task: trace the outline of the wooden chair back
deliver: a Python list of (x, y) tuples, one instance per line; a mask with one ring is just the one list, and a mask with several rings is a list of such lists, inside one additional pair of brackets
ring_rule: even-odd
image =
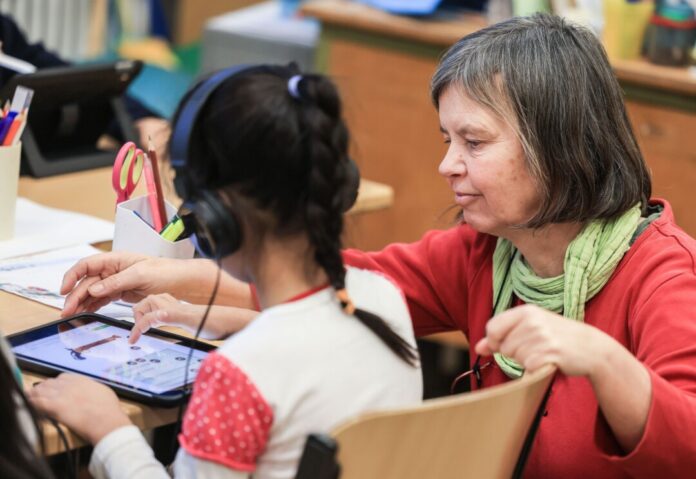
[(547, 366), (518, 380), (479, 391), (425, 401), (422, 405), (405, 409), (367, 414), (345, 423), (334, 431), (333, 436), (338, 444), (338, 460), (341, 470), (340, 479), (419, 479), (428, 478), (449, 479), (470, 477), (480, 479), (511, 479), (528, 433), (552, 380), (556, 368)]

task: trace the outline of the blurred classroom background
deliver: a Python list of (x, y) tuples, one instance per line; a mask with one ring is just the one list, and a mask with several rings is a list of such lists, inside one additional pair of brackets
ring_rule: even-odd
[[(417, 240), (427, 229), (449, 227), (453, 218), (450, 192), (436, 170), (445, 149), (428, 93), (429, 80), (443, 51), (458, 39), (490, 23), (538, 11), (550, 11), (587, 26), (601, 38), (626, 96), (627, 111), (640, 145), (653, 174), (655, 196), (667, 198), (672, 204), (679, 224), (692, 236), (696, 236), (693, 192), (696, 186), (696, 0), (627, 1), (623, 0), (315, 0), (311, 2), (243, 0), (0, 0), (0, 12), (13, 16), (32, 42), (41, 42), (70, 61), (89, 62), (124, 58), (144, 60), (147, 65), (128, 92), (163, 117), (170, 117), (180, 97), (197, 76), (236, 63), (285, 62), (296, 61), (306, 70), (318, 70), (331, 75), (340, 87), (353, 140), (353, 154), (365, 178), (387, 184), (395, 191), (391, 207), (350, 217), (346, 243), (365, 249), (378, 249), (391, 242)], [(461, 370), (465, 355), (455, 348), (424, 347), (424, 355), (435, 354), (442, 376), (434, 376), (425, 388), (433, 395), (446, 390), (450, 375)], [(464, 346), (461, 339), (444, 337), (442, 341)]]

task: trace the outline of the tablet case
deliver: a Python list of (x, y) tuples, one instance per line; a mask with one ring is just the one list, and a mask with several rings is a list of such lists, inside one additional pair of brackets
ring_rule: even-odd
[[(175, 407), (188, 400), (192, 387), (184, 388), (181, 394), (169, 396), (165, 396), (125, 387), (117, 383), (102, 379), (99, 381), (109, 386), (121, 397), (154, 406), (165, 407)], [(132, 323), (107, 317), (96, 313), (83, 313), (61, 319), (9, 335), (6, 339), (14, 346), (14, 339), (27, 333), (64, 322), (82, 318), (91, 318), (109, 324), (129, 329), (132, 327)], [(161, 329), (152, 329), (146, 334), (167, 339), (174, 339), (189, 347), (193, 346), (201, 351), (210, 352), (216, 349), (216, 346), (186, 337)], [(51, 377), (60, 374), (64, 369), (48, 367), (42, 363), (18, 356), (17, 363), (23, 369)]]

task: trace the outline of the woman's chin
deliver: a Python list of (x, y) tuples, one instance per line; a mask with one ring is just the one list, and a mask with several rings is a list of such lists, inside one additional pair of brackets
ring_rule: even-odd
[(461, 215), (461, 223), (469, 226), (473, 229), (480, 233), (488, 234), (497, 236), (496, 232), (500, 229), (495, 227), (497, 226), (485, 218), (481, 218), (479, 215), (462, 210)]

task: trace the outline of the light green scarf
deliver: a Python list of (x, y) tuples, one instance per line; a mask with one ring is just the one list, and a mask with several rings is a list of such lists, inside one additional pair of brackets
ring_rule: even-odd
[[(612, 221), (598, 220), (589, 222), (567, 248), (564, 261), (564, 274), (550, 278), (539, 278), (528, 266), (518, 250), (507, 240), (499, 237), (493, 258), (493, 304), (496, 305), (494, 313), (499, 314), (512, 306), (513, 294), (523, 301), (563, 315), (567, 318), (579, 321), (584, 321), (585, 304), (604, 287), (621, 259), (629, 248), (632, 237), (641, 220), (641, 208), (637, 205)], [(521, 365), (502, 354), (496, 353), (494, 359), (508, 377), (515, 378), (521, 377), (524, 371)]]

